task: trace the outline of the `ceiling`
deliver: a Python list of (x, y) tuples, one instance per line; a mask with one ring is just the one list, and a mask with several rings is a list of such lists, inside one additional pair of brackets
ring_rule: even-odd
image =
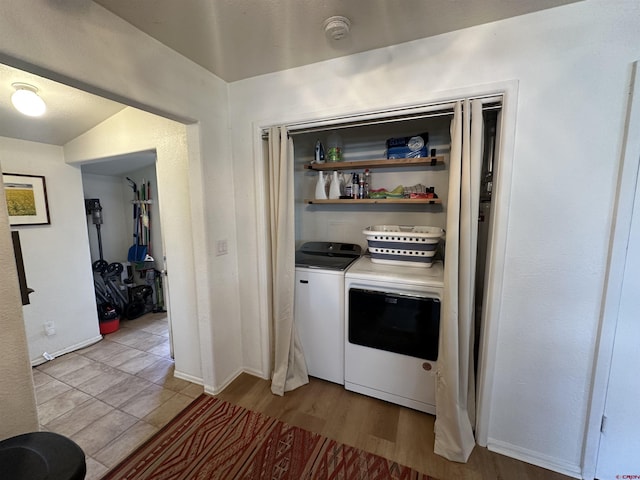
[[(229, 82), (409, 41), (570, 3), (575, 0), (410, 0), (184, 0), (93, 0), (99, 4), (163, 43)], [(121, 110), (124, 105), (0, 64), (0, 136), (58, 145), (63, 145)], [(39, 118), (24, 117), (14, 110), (10, 102), (13, 82), (31, 83), (39, 89), (48, 106), (46, 116)], [(351, 20), (351, 31), (348, 37), (338, 41), (326, 39), (323, 29), (324, 19), (334, 15), (343, 15)]]
[[(93, 0), (151, 36), (229, 82), (334, 58), (406, 42), (575, 2), (574, 0), (283, 0)], [(351, 19), (351, 35), (341, 40), (328, 40), (324, 33), (324, 20), (337, 14)]]
[[(0, 64), (0, 136), (56, 145), (62, 145), (86, 132), (125, 107), (126, 106), (11, 67)], [(11, 102), (11, 95), (15, 90), (11, 84), (16, 82), (26, 83), (37, 87), (41, 96), (47, 104), (47, 112), (41, 117), (31, 117), (25, 116), (16, 111)]]
[(83, 164), (81, 168), (83, 173), (99, 175), (104, 175), (122, 177), (130, 173), (155, 164), (156, 158), (156, 153), (154, 149), (153, 151), (134, 152), (121, 155), (114, 156), (94, 162)]

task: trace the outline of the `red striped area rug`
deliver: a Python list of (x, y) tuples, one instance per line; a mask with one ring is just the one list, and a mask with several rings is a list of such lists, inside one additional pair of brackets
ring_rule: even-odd
[(269, 417), (203, 394), (193, 402), (166, 426), (105, 476), (103, 480), (127, 479), (146, 480), (172, 479), (191, 480), (220, 479), (229, 480), (244, 479), (287, 480), (315, 479), (358, 480), (436, 480), (428, 476), (386, 459), (340, 443)]

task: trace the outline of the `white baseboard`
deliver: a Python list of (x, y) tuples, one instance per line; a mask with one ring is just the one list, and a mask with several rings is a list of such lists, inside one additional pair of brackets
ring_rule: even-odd
[(217, 395), (220, 393), (236, 379), (239, 375), (243, 373), (243, 369), (238, 369), (227, 377), (220, 385), (215, 386), (211, 386), (205, 385), (204, 388), (205, 393), (212, 395)]
[(191, 382), (192, 383), (199, 385), (203, 385), (203, 380), (202, 378), (193, 376), (176, 370), (174, 370), (174, 377)]
[(582, 479), (582, 473), (580, 465), (567, 462), (557, 458), (545, 455), (504, 442), (490, 438), (488, 438), (487, 447), (489, 450), (518, 460), (578, 479)]
[(217, 395), (223, 391), (227, 387), (243, 373), (246, 373), (253, 376), (267, 380), (269, 380), (269, 377), (264, 375), (263, 373), (252, 369), (240, 368), (230, 375), (219, 385), (215, 387), (206, 385), (205, 384), (204, 389), (205, 393), (212, 395)]
[(266, 380), (270, 380), (270, 376), (261, 371), (255, 370), (251, 368), (245, 368), (244, 367), (243, 372), (256, 377)]
[[(73, 345), (61, 350), (54, 352), (48, 352), (54, 359), (68, 353), (76, 351), (94, 344), (102, 340), (102, 335), (98, 335), (83, 342)], [(44, 358), (43, 355), (31, 360), (31, 366), (34, 367), (41, 365), (45, 363), (50, 360)]]

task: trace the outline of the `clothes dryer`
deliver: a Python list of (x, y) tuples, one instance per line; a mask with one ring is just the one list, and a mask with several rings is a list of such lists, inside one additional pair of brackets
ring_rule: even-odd
[(435, 374), (437, 363), (440, 326), (440, 303), (442, 299), (444, 286), (444, 274), (442, 262), (435, 262), (430, 269), (373, 263), (369, 256), (363, 256), (351, 265), (345, 276), (345, 388), (360, 393), (435, 415)]

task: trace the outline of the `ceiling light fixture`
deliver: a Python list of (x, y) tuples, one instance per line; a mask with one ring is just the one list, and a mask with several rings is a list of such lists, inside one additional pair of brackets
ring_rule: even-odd
[(348, 18), (341, 16), (332, 16), (325, 20), (324, 24), (324, 28), (327, 38), (334, 40), (340, 40), (347, 36), (350, 30), (351, 22)]
[(13, 83), (12, 86), (17, 90), (12, 94), (11, 99), (12, 103), (17, 110), (25, 115), (34, 117), (43, 115), (47, 109), (44, 101), (38, 94), (38, 89), (30, 84), (22, 83)]

